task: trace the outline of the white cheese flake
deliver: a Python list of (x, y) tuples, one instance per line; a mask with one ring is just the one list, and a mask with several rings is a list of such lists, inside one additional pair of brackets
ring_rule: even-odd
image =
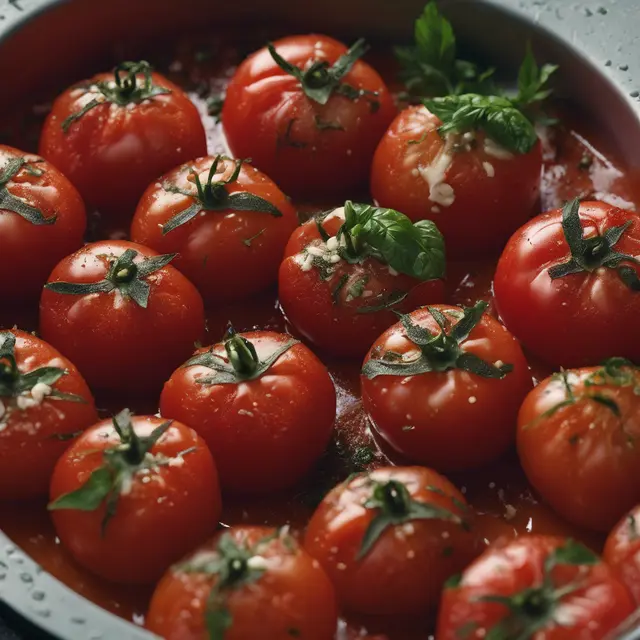
[(337, 237), (334, 236), (329, 238), (326, 242), (326, 246), (327, 250), (331, 251), (335, 251), (337, 250), (339, 246), (339, 242)]
[(513, 153), (506, 149), (490, 138), (486, 137), (484, 141), (484, 152), (488, 155), (501, 160), (508, 160), (514, 158)]
[(429, 200), (445, 207), (451, 206), (455, 199), (455, 194), (453, 188), (445, 182), (447, 172), (453, 161), (453, 151), (452, 153), (453, 136), (449, 133), (445, 138), (445, 142), (444, 146), (433, 160), (430, 165), (417, 167), (422, 177), (427, 183), (430, 189)]
[(493, 178), (495, 175), (495, 169), (493, 165), (489, 162), (485, 161), (482, 164), (483, 168), (485, 172), (488, 177)]
[(247, 560), (247, 568), (254, 570), (267, 570), (269, 566), (267, 559), (265, 557), (258, 555), (253, 556)]

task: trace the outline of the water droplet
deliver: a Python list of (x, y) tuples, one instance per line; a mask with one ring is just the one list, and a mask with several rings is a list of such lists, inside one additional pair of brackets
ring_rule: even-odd
[(597, 12), (602, 15), (607, 15), (608, 12), (606, 8), (601, 6), (599, 8), (598, 6)]
[(607, 67), (610, 67), (612, 65), (612, 61), (611, 60), (607, 60), (605, 63), (606, 68)]
[(619, 65), (618, 69), (619, 68), (622, 71), (627, 71), (629, 68), (630, 67), (626, 64), (622, 64), (624, 65)]
[(34, 590), (31, 594), (32, 598), (37, 601), (41, 601), (45, 599), (45, 593), (42, 591), (38, 590)]
[(103, 636), (102, 632), (96, 631), (92, 631), (94, 632), (90, 632), (89, 637), (88, 635), (89, 640), (102, 640)]
[(36, 610), (35, 613), (40, 616), (46, 618), (50, 617), (51, 613), (51, 610), (47, 609), (43, 609), (41, 610)]
[(77, 616), (73, 616), (75, 617), (71, 617), (70, 620), (73, 624), (79, 624), (77, 625), (85, 624), (86, 620), (85, 618)]
[(15, 557), (14, 555), (14, 560), (15, 564), (19, 564), (20, 565), (24, 563), (24, 557), (23, 557), (20, 555), (16, 555)]
[(33, 581), (33, 576), (28, 573), (24, 572), (20, 574), (20, 579), (25, 583), (32, 583)]
[(631, 97), (636, 98), (640, 97), (640, 91), (636, 90), (635, 90), (630, 93), (630, 95)]
[(587, 7), (585, 7), (584, 10), (585, 15), (588, 17), (589, 17), (593, 16), (593, 12)]
[(15, 546), (9, 545), (5, 548), (5, 552), (7, 556), (10, 556), (14, 554), (16, 550)]

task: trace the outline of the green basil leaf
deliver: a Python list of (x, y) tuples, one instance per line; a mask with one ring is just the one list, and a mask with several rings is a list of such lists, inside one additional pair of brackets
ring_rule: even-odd
[(518, 74), (518, 93), (514, 101), (522, 110), (547, 98), (551, 93), (551, 89), (544, 88), (551, 76), (558, 69), (558, 65), (553, 65), (545, 64), (540, 70), (538, 66), (529, 44), (523, 61)]
[(600, 561), (597, 555), (592, 552), (592, 551), (582, 544), (569, 538), (564, 544), (556, 549), (550, 556), (554, 565), (558, 564), (575, 565), (592, 565), (596, 564)]
[(48, 505), (48, 510), (57, 510), (70, 509), (84, 511), (93, 511), (97, 509), (112, 490), (114, 486), (114, 478), (109, 468), (104, 466), (93, 471), (88, 480), (78, 489), (74, 491), (60, 496)]

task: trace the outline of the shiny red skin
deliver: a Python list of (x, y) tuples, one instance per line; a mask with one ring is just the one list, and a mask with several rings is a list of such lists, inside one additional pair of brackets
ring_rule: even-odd
[[(553, 410), (560, 403), (570, 400), (563, 379), (558, 376), (547, 378), (531, 391), (523, 403), (519, 413), (517, 442), (520, 461), (529, 481), (549, 504), (565, 519), (581, 527), (604, 532), (609, 531), (624, 513), (640, 501), (640, 483), (636, 480), (640, 457), (640, 398), (635, 391), (640, 385), (640, 373), (633, 371), (635, 385), (603, 384), (594, 385), (588, 379), (599, 367), (572, 370), (567, 374), (576, 402)], [(591, 394), (614, 401), (620, 412), (619, 416), (606, 406), (587, 397)]]
[(98, 418), (93, 398), (87, 385), (74, 365), (49, 344), (29, 333), (14, 329), (10, 331), (16, 336), (15, 356), (18, 368), (23, 374), (45, 366), (57, 367), (66, 370), (66, 374), (51, 387), (63, 393), (74, 394), (81, 397), (85, 402), (75, 402), (46, 396), (40, 405), (21, 410), (16, 407), (14, 399), (0, 397), (3, 415), (0, 421), (0, 500), (23, 500), (47, 495), (52, 472), (58, 459), (70, 444), (63, 436), (68, 437), (94, 424)]
[(640, 605), (640, 536), (638, 530), (640, 523), (640, 506), (636, 507), (623, 517), (608, 535), (604, 549), (603, 558), (618, 574), (633, 596), (636, 602)]
[(149, 184), (163, 174), (181, 163), (206, 154), (206, 135), (197, 109), (182, 90), (160, 74), (152, 73), (153, 84), (169, 89), (171, 93), (157, 96), (138, 104), (122, 106), (106, 103), (90, 110), (72, 124), (66, 134), (61, 126), (66, 118), (80, 110), (91, 98), (91, 83), (113, 80), (113, 73), (103, 73), (95, 76), (83, 86), (74, 85), (62, 93), (55, 101), (43, 127), (38, 152), (64, 173), (81, 193), (88, 207), (96, 209), (109, 218), (130, 219), (138, 201)]
[(450, 576), (460, 571), (477, 555), (475, 535), (460, 524), (438, 519), (414, 520), (408, 524), (392, 526), (383, 532), (367, 555), (356, 560), (366, 530), (378, 512), (362, 505), (373, 495), (368, 479), (380, 482), (395, 480), (404, 483), (413, 499), (442, 507), (470, 522), (473, 515), (464, 508), (465, 499), (448, 480), (434, 471), (421, 467), (388, 467), (375, 470), (366, 476), (360, 475), (337, 486), (324, 498), (308, 524), (304, 544), (308, 552), (320, 562), (334, 584), (342, 607), (349, 611), (379, 615), (399, 615), (424, 614), (437, 606), (443, 584)]
[[(323, 106), (305, 96), (299, 81), (278, 67), (267, 49), (263, 48), (248, 57), (238, 68), (228, 87), (222, 115), (223, 126), (230, 149), (236, 157), (251, 157), (256, 166), (270, 176), (289, 195), (325, 198), (329, 193), (347, 195), (345, 191), (365, 185), (375, 147), (396, 113), (392, 98), (384, 82), (375, 70), (359, 59), (342, 80), (354, 88), (378, 93), (379, 109), (373, 113), (370, 99), (363, 97), (353, 100), (334, 93)], [(312, 34), (292, 36), (274, 42), (277, 52), (291, 64), (306, 70), (315, 60), (326, 60), (331, 65), (348, 50), (346, 46), (330, 37)], [(340, 123), (344, 130), (320, 129), (316, 124), (316, 116), (324, 122)], [(286, 134), (292, 120), (289, 136), (290, 142), (286, 143)]]
[[(228, 210), (217, 212), (203, 212), (189, 222), (163, 236), (161, 226), (193, 203), (193, 199), (166, 191), (163, 184), (174, 184), (185, 190), (196, 193), (195, 185), (189, 179), (189, 171), (194, 167), (204, 185), (215, 157), (204, 157), (176, 168), (148, 187), (139, 204), (131, 227), (131, 239), (163, 253), (179, 253), (172, 263), (194, 283), (207, 303), (244, 298), (267, 288), (276, 282), (278, 270), (287, 241), (298, 224), (296, 211), (288, 199), (268, 177), (253, 167), (244, 164), (237, 181), (226, 187), (228, 193), (247, 192), (271, 202), (283, 215), (279, 218), (268, 213)], [(228, 179), (233, 173), (235, 162), (226, 160), (217, 166), (222, 170), (215, 181)]]
[[(236, 544), (253, 546), (268, 536), (274, 536), (272, 540), (260, 548), (260, 555), (268, 561), (269, 567), (258, 580), (228, 591), (224, 602), (233, 622), (224, 634), (224, 640), (247, 640), (257, 638), (264, 640), (290, 640), (293, 636), (310, 640), (334, 640), (339, 616), (333, 586), (317, 562), (289, 536), (285, 542), (271, 527), (237, 526), (219, 533), (185, 559), (187, 564), (200, 554), (216, 554), (218, 540), (223, 535), (230, 535)], [(155, 590), (146, 619), (147, 628), (168, 640), (209, 640), (210, 636), (205, 625), (204, 615), (211, 590), (217, 582), (217, 576), (203, 573), (181, 571), (179, 564), (167, 572)], [(295, 636), (292, 629), (300, 632)]]
[[(51, 164), (38, 157), (8, 146), (0, 145), (0, 171), (10, 159), (24, 158), (32, 164), (23, 167), (7, 185), (9, 193), (41, 211), (45, 218), (57, 217), (53, 224), (34, 225), (16, 213), (0, 208), (0, 299), (10, 306), (37, 300), (50, 272), (60, 259), (81, 247), (86, 226), (86, 217), (84, 205), (76, 188)], [(43, 172), (40, 176), (31, 175), (28, 167), (34, 167)]]
[[(113, 582), (133, 584), (149, 584), (158, 579), (169, 566), (215, 531), (221, 511), (221, 500), (215, 463), (204, 441), (189, 427), (174, 421), (167, 431), (151, 449), (150, 454), (175, 458), (188, 449), (195, 448), (182, 457), (183, 464), (160, 466), (149, 475), (135, 474), (129, 494), (120, 494), (115, 515), (109, 521), (102, 535), (102, 523), (105, 513), (104, 501), (95, 511), (55, 510), (50, 512), (58, 537), (77, 562), (98, 576)], [(51, 480), (50, 497), (52, 501), (64, 494), (78, 489), (103, 462), (102, 452), (119, 444), (120, 440), (110, 420), (104, 420), (84, 432), (68, 449), (58, 461)], [(138, 436), (147, 436), (165, 421), (159, 417), (134, 416), (131, 421)]]
[[(463, 572), (460, 586), (444, 590), (438, 621), (436, 636), (437, 640), (460, 640), (463, 628), (470, 630), (463, 636), (471, 640), (480, 640), (509, 613), (503, 604), (481, 601), (486, 596), (512, 596), (526, 589), (541, 586), (544, 574), (544, 563), (549, 554), (565, 542), (562, 538), (527, 535), (513, 540), (504, 540), (494, 544)], [(589, 566), (558, 565), (552, 572), (554, 583), (559, 588), (578, 580), (579, 587), (561, 600), (555, 615), (559, 613), (564, 621), (573, 620), (573, 623), (562, 624), (548, 623), (528, 637), (532, 640), (602, 640), (634, 611), (635, 606), (628, 591), (606, 564), (599, 562)], [(479, 623), (477, 627), (471, 626), (473, 622)]]
[[(378, 376), (372, 379), (361, 376), (362, 399), (365, 409), (378, 433), (395, 449), (412, 461), (429, 465), (440, 471), (458, 471), (480, 467), (498, 458), (513, 444), (515, 437), (515, 422), (521, 402), (532, 386), (531, 373), (517, 340), (496, 320), (485, 313), (462, 346), (463, 350), (491, 363), (501, 361), (515, 368), (502, 379), (489, 379), (458, 369), (441, 372), (430, 372), (409, 377), (399, 376)], [(380, 336), (367, 355), (365, 362), (379, 357), (388, 350), (403, 354), (417, 352), (417, 347), (407, 339), (402, 325), (397, 323)], [(427, 309), (419, 309), (410, 314), (413, 322), (436, 334), (441, 330)], [(453, 325), (458, 320), (450, 314), (461, 309), (447, 305), (431, 305), (449, 317)]]
[[(200, 384), (199, 379), (213, 372), (202, 365), (178, 368), (165, 385), (160, 400), (160, 409), (163, 416), (180, 420), (190, 425), (203, 437), (217, 460), (223, 490), (235, 493), (263, 494), (290, 487), (307, 474), (324, 451), (331, 437), (336, 410), (335, 388), (326, 368), (306, 346), (299, 342), (284, 352), (261, 377), (236, 384)], [(291, 336), (265, 331), (241, 333), (253, 343), (261, 360), (265, 359), (289, 340)], [(214, 345), (214, 353), (226, 357), (223, 345)], [(204, 353), (209, 348), (202, 348), (195, 353)]]
[[(304, 259), (302, 252), (306, 247), (323, 242), (314, 219), (308, 221), (295, 231), (285, 249), (285, 258), (280, 267), (279, 278), (279, 299), (286, 317), (298, 333), (324, 351), (338, 356), (363, 357), (376, 338), (397, 320), (395, 311), (407, 313), (420, 306), (442, 301), (444, 297), (444, 285), (442, 280), (421, 281), (405, 274), (392, 275), (388, 266), (373, 258), (369, 258), (358, 264), (349, 264), (345, 261), (340, 262), (328, 280), (322, 280), (319, 270), (314, 267), (308, 271), (302, 271), (300, 264)], [(398, 291), (409, 293), (403, 301), (394, 306), (394, 311), (388, 310), (371, 313), (358, 313), (359, 308), (375, 305), (378, 296), (385, 298)], [(348, 300), (349, 287), (364, 277), (369, 277), (365, 291), (371, 291), (372, 295), (368, 298), (360, 297)], [(343, 216), (330, 215), (323, 221), (322, 226), (330, 236), (334, 237), (344, 220)], [(348, 279), (336, 298), (333, 293), (345, 274)]]
[[(145, 278), (151, 289), (147, 309), (116, 292), (81, 295), (63, 295), (44, 288), (40, 304), (40, 331), (43, 337), (76, 363), (92, 388), (125, 392), (133, 395), (146, 391), (157, 391), (175, 368), (189, 356), (195, 343), (204, 335), (204, 310), (202, 298), (189, 280), (169, 264)], [(155, 251), (134, 243), (123, 241), (102, 241), (87, 245), (58, 264), (49, 277), (49, 282), (60, 281), (82, 283), (98, 282), (104, 278), (109, 268), (109, 258), (118, 257), (129, 248), (138, 251), (137, 263), (144, 257), (157, 256)]]
[[(495, 305), (504, 323), (532, 353), (553, 366), (574, 367), (594, 365), (609, 357), (621, 356), (640, 362), (640, 348), (634, 319), (640, 314), (640, 295), (622, 282), (615, 269), (603, 268), (595, 271), (572, 274), (552, 280), (547, 269), (570, 260), (570, 252), (561, 227), (562, 210), (553, 210), (535, 218), (515, 233), (508, 243), (498, 263), (494, 281)], [(586, 238), (612, 227), (631, 223), (614, 249), (640, 258), (640, 220), (635, 212), (622, 210), (604, 202), (583, 202), (580, 206), (580, 216)], [(540, 329), (539, 318), (544, 318), (544, 331)]]
[[(445, 173), (445, 182), (453, 188), (456, 197), (448, 207), (430, 200), (430, 185), (419, 172), (419, 167), (430, 166), (445, 147), (445, 139), (436, 131), (442, 122), (423, 106), (413, 106), (401, 111), (387, 131), (376, 149), (371, 172), (371, 192), (378, 205), (399, 210), (415, 221), (422, 219), (433, 220), (445, 237), (448, 256), (457, 259), (495, 255), (501, 250), (511, 234), (533, 214), (539, 191), (542, 162), (541, 146), (538, 142), (528, 154), (513, 154), (509, 159), (500, 159), (486, 153), (483, 146), (485, 135), (480, 131), (476, 133), (476, 145), (467, 151), (453, 152), (454, 159)], [(490, 178), (483, 165), (486, 161), (491, 164), (494, 174)]]

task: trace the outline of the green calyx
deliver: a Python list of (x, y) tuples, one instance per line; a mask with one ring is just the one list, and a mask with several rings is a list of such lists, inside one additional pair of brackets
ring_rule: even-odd
[(111, 103), (122, 107), (131, 104), (139, 104), (146, 100), (151, 100), (160, 95), (170, 94), (172, 90), (154, 84), (151, 74), (153, 70), (150, 64), (146, 61), (130, 62), (122, 62), (114, 68), (114, 80), (91, 83), (84, 88), (96, 86), (97, 90), (96, 97), (86, 104), (83, 108), (67, 117), (61, 125), (64, 133), (68, 132), (71, 126), (89, 111), (102, 104)]
[(8, 188), (8, 183), (14, 179), (20, 171), (24, 168), (33, 175), (38, 176), (42, 175), (43, 170), (35, 167), (23, 157), (11, 158), (0, 171), (0, 212), (3, 210), (13, 212), (20, 216), (28, 222), (36, 226), (40, 226), (54, 224), (57, 218), (55, 214), (47, 218), (43, 215), (42, 211), (28, 204), (22, 199), (11, 194)]
[(635, 292), (640, 291), (640, 280), (636, 269), (622, 263), (640, 264), (640, 260), (633, 256), (616, 251), (615, 246), (619, 241), (632, 223), (631, 219), (623, 225), (609, 228), (601, 235), (585, 238), (579, 214), (580, 208), (580, 202), (577, 198), (564, 205), (562, 212), (562, 226), (564, 235), (569, 248), (571, 257), (568, 261), (550, 268), (548, 272), (551, 279), (557, 279), (572, 274), (588, 272), (593, 272), (600, 268), (606, 268), (615, 270), (622, 281), (628, 288)]
[(432, 372), (442, 372), (454, 369), (460, 369), (485, 378), (502, 379), (513, 370), (512, 365), (504, 364), (499, 366), (486, 362), (477, 356), (464, 350), (462, 346), (481, 319), (488, 305), (482, 301), (469, 308), (462, 307), (457, 324), (452, 324), (450, 319), (438, 309), (426, 307), (440, 328), (440, 332), (434, 333), (413, 323), (410, 315), (399, 315), (404, 328), (406, 337), (419, 348), (419, 353), (407, 359), (401, 354), (391, 351), (385, 352), (380, 359), (370, 359), (363, 367), (362, 374), (369, 379), (382, 375), (409, 376)]
[(105, 279), (94, 283), (84, 283), (52, 282), (45, 285), (46, 288), (56, 293), (67, 295), (85, 295), (95, 293), (110, 293), (117, 290), (125, 297), (130, 299), (143, 308), (147, 309), (150, 292), (150, 285), (146, 282), (146, 278), (169, 264), (177, 254), (169, 254), (145, 258), (140, 262), (135, 262), (138, 252), (132, 249), (128, 249), (119, 257), (113, 259)]
[(264, 213), (277, 217), (283, 216), (280, 210), (267, 200), (249, 192), (241, 192), (229, 193), (226, 186), (237, 181), (244, 161), (240, 160), (235, 161), (235, 167), (231, 176), (225, 180), (212, 181), (217, 172), (220, 161), (226, 159), (219, 154), (214, 160), (209, 171), (207, 181), (203, 184), (195, 170), (191, 169), (190, 173), (196, 186), (196, 192), (186, 191), (168, 183), (163, 186), (166, 191), (173, 193), (178, 193), (193, 199), (192, 204), (176, 214), (162, 226), (162, 234), (165, 235), (190, 221), (203, 211), (215, 212), (228, 210)]

